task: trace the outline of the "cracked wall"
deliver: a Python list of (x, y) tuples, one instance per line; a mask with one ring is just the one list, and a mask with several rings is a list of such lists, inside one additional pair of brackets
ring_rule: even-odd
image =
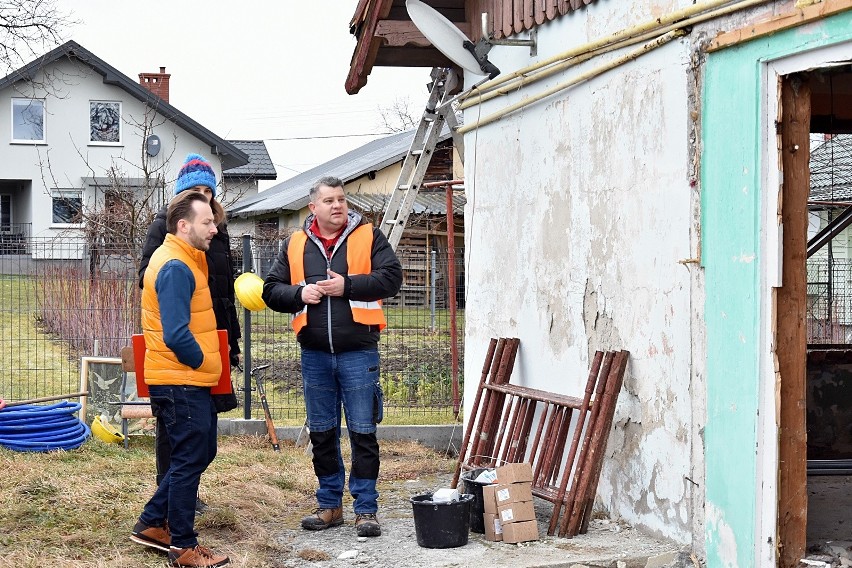
[[(466, 259), (467, 263), (466, 376), (478, 376), (489, 338), (515, 336), (521, 340), (512, 383), (578, 396), (583, 390), (594, 350), (625, 349), (631, 352), (598, 490), (597, 507), (655, 533), (685, 543), (694, 543), (694, 487), (703, 483), (703, 471), (695, 469), (693, 398), (703, 394), (694, 391), (693, 296), (696, 286), (693, 268), (681, 261), (692, 258), (698, 219), (689, 136), (690, 43), (678, 40), (618, 69), (533, 105), (466, 136)], [(564, 18), (539, 29), (539, 59), (568, 48), (560, 38), (586, 34), (597, 37), (623, 26), (592, 4), (586, 23)], [(521, 48), (494, 48), (488, 57), (504, 71), (530, 64)], [(464, 122), (470, 123), (528, 95), (517, 93), (467, 110)], [(539, 89), (563, 81), (589, 66), (544, 79)], [(476, 385), (468, 380), (466, 398), (472, 401)]]

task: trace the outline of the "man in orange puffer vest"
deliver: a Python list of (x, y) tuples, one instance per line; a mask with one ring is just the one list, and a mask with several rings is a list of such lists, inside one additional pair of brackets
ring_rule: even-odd
[(133, 542), (168, 552), (170, 562), (176, 566), (223, 566), (229, 562), (229, 558), (200, 545), (194, 527), (196, 497), (201, 475), (216, 456), (217, 448), (217, 416), (210, 389), (217, 384), (222, 371), (216, 321), (209, 287), (205, 252), (217, 230), (211, 207), (202, 193), (183, 192), (171, 201), (167, 213), (167, 234), (164, 243), (155, 251), (145, 272), (142, 296), (142, 327), (146, 345), (144, 368), (145, 379), (158, 420), (163, 421), (172, 450), (170, 466), (152, 497), (146, 504), (130, 536)]
[(383, 395), (380, 383), (378, 344), (380, 331), (386, 326), (380, 300), (396, 295), (402, 283), (402, 268), (392, 248), (382, 233), (348, 208), (341, 179), (324, 176), (310, 190), (310, 214), (303, 229), (293, 234), (284, 245), (265, 280), (263, 299), (272, 310), (295, 314), (292, 324), (301, 348), (303, 387), (313, 452), (313, 466), (320, 486), (316, 493), (318, 507), (300, 523), (306, 530), (320, 530), (341, 525), (343, 521), (342, 502), (346, 474), (340, 447), (342, 409), (345, 414), (352, 455), (348, 489), (354, 500), (355, 525), (358, 536), (376, 537), (382, 534), (377, 514), (379, 455), (376, 428), (383, 416)]

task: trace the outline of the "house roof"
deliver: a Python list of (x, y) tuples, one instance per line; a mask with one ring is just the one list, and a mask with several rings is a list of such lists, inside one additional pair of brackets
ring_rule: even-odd
[[(377, 171), (402, 160), (410, 147), (415, 133), (413, 129), (369, 142), (360, 147), (304, 172), (257, 194), (238, 201), (228, 208), (228, 212), (231, 217), (250, 217), (284, 211), (297, 211), (308, 205), (310, 187), (321, 177), (331, 175), (339, 177), (345, 184), (372, 171)], [(452, 134), (446, 129), (439, 138), (439, 142), (449, 139)]]
[[(412, 213), (416, 215), (424, 214), (431, 215), (446, 215), (446, 200), (445, 191), (443, 187), (439, 192), (419, 192), (412, 207)], [(350, 204), (361, 211), (383, 212), (390, 198), (388, 194), (359, 194), (348, 195), (347, 199)], [(466, 202), (466, 198), (462, 195), (453, 193), (453, 213), (460, 213)]]
[(844, 201), (852, 199), (852, 134), (837, 134), (813, 150), (810, 157), (810, 192), (809, 199), (813, 201)]
[(74, 41), (69, 41), (0, 79), (0, 91), (19, 81), (26, 81), (32, 79), (40, 69), (63, 58), (73, 59), (88, 66), (103, 77), (103, 83), (119, 87), (140, 101), (151, 106), (161, 115), (199, 139), (210, 145), (211, 154), (221, 157), (222, 169), (231, 169), (248, 164), (250, 158), (244, 152), (200, 124), (110, 65)]
[[(373, 66), (433, 67), (448, 67), (454, 65), (430, 43), (409, 19), (404, 0), (359, 0), (349, 27), (357, 42), (351, 61), (345, 87), (348, 94), (356, 94), (366, 83)], [(497, 39), (524, 32), (592, 3), (594, 0), (576, 0), (528, 1), (522, 4), (516, 0), (437, 0), (423, 0), (455, 25), (474, 43), (480, 38), (480, 14), (488, 14), (489, 34)]]
[(263, 180), (273, 180), (277, 179), (277, 173), (273, 163), (268, 153), (265, 143), (261, 140), (228, 140), (228, 142), (248, 156), (249, 160), (247, 164), (223, 171), (223, 177), (228, 178), (249, 178)]

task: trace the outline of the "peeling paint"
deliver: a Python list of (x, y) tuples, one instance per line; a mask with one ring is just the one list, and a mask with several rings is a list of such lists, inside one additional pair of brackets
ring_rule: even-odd
[(752, 253), (748, 254), (742, 252), (741, 254), (732, 258), (734, 262), (748, 263), (752, 263), (756, 258), (756, 254)]
[(733, 529), (726, 523), (723, 512), (711, 503), (707, 503), (705, 511), (705, 515), (707, 546), (708, 550), (713, 550), (718, 557), (712, 563), (708, 560), (708, 566), (712, 565), (721, 568), (739, 568), (737, 541)]

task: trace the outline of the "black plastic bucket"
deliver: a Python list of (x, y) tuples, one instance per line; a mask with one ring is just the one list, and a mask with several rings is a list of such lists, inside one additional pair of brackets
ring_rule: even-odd
[(470, 471), (462, 476), (464, 483), (464, 489), (465, 493), (472, 494), (474, 498), (470, 508), (470, 531), (477, 533), (485, 533), (484, 520), (484, 509), (483, 486), (491, 484), (474, 481), (486, 468), (478, 468)]
[(470, 527), (470, 508), (474, 499), (473, 495), (461, 494), (458, 501), (433, 503), (431, 493), (410, 497), (413, 508), (413, 513), (417, 543), (420, 547), (431, 548), (451, 548), (467, 545)]

